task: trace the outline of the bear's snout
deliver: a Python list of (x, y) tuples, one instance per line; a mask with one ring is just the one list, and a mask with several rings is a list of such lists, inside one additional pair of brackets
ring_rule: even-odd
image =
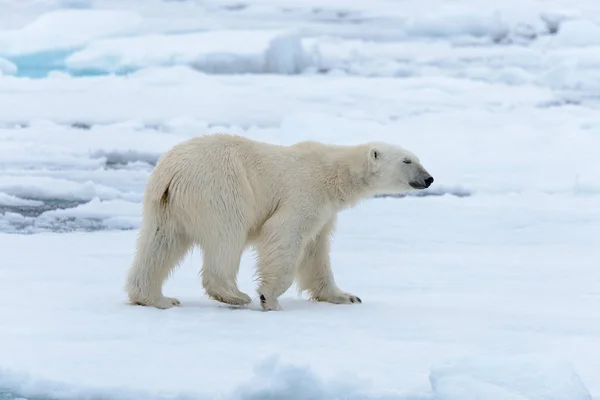
[(431, 185), (434, 181), (434, 180), (433, 176), (427, 175), (427, 177), (422, 180), (416, 180), (409, 182), (409, 184), (412, 188), (417, 189), (425, 189), (431, 186)]

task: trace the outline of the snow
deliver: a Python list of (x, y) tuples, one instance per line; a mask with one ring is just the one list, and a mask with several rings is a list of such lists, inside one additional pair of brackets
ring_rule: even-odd
[[(406, 43), (412, 41), (427, 45), (433, 40), (441, 39), (452, 45), (477, 45), (495, 43), (529, 43), (536, 40), (576, 40), (593, 41), (597, 30), (596, 21), (580, 20), (582, 15), (594, 17), (598, 7), (592, 2), (575, 10), (556, 0), (549, 4), (535, 2), (514, 7), (508, 2), (489, 5), (474, 0), (462, 5), (447, 6), (441, 3), (432, 14), (430, 8), (413, 2), (410, 7), (395, 7), (393, 2), (382, 0), (375, 2), (357, 1), (350, 4), (331, 2), (325, 5), (315, 1), (289, 2), (284, 6), (271, 2), (233, 3), (153, 0), (138, 4), (122, 1), (101, 1), (96, 8), (88, 1), (51, 1), (47, 0), (23, 10), (6, 1), (6, 13), (27, 15), (41, 6), (46, 13), (25, 20), (17, 27), (0, 31), (0, 56), (12, 58), (23, 75), (41, 77), (54, 70), (66, 70), (76, 74), (116, 72), (125, 73), (135, 69), (151, 66), (187, 64), (208, 72), (231, 73), (260, 72), (293, 73), (322, 68), (319, 64), (320, 52), (308, 56), (302, 42), (326, 41), (332, 38), (343, 40), (368, 40), (367, 48), (395, 40)], [(388, 64), (395, 64), (393, 55), (390, 60), (380, 60)], [(273, 46), (266, 47), (273, 34)], [(390, 67), (376, 73), (386, 73)], [(281, 37), (277, 33), (288, 32)], [(285, 45), (277, 46), (283, 40)]]
[(596, 46), (600, 44), (600, 25), (592, 21), (586, 20), (574, 20), (572, 21), (567, 21), (562, 24), (559, 34), (551, 41), (553, 45), (558, 46), (565, 47)]
[[(239, 287), (255, 297), (250, 309), (232, 309), (204, 298), (197, 274), (201, 259), (201, 252), (192, 252), (165, 287), (165, 293), (179, 297), (183, 306), (166, 312), (127, 305), (121, 284), (135, 242), (135, 231), (1, 236), (6, 267), (0, 270), (0, 303), (2, 318), (0, 349), (2, 364), (15, 374), (28, 373), (27, 385), (9, 386), (22, 395), (77, 399), (77, 394), (59, 397), (48, 381), (79, 394), (89, 390), (114, 390), (113, 399), (135, 398), (123, 390), (154, 393), (147, 398), (161, 398), (159, 393), (179, 393), (202, 398), (219, 393), (226, 394), (249, 381), (254, 391), (255, 368), (276, 356), (275, 372), (258, 372), (271, 386), (312, 376), (323, 382), (340, 382), (341, 388), (358, 390), (367, 398), (404, 398), (417, 398), (447, 399), (457, 390), (448, 386), (464, 376), (534, 400), (550, 389), (556, 399), (586, 399), (586, 390), (598, 390), (596, 361), (600, 355), (597, 297), (597, 238), (600, 233), (600, 217), (595, 206), (597, 199), (555, 195), (519, 195), (507, 196), (438, 197), (373, 200), (342, 214), (333, 250), (333, 261), (339, 286), (362, 297), (361, 306), (337, 306), (298, 299), (293, 289), (284, 296), (282, 313), (262, 313), (254, 291), (252, 253), (243, 257)], [(572, 369), (555, 367), (568, 358)], [(546, 355), (545, 362), (537, 361), (540, 352)], [(460, 360), (475, 357), (470, 363)]]
[(479, 359), (475, 360), (457, 360), (442, 366), (435, 367), (430, 377), (436, 398), (447, 400), (459, 400), (467, 398), (484, 398), (488, 400), (522, 400), (540, 398), (551, 400), (558, 399), (572, 399), (591, 400), (591, 397), (579, 377), (568, 364), (539, 356)]
[(27, 200), (23, 199), (2, 193), (0, 195), (0, 205), (9, 206), (41, 206), (44, 202), (33, 200)]
[(50, 12), (42, 15), (29, 24), (21, 28), (0, 33), (0, 53), (13, 55), (75, 48), (95, 39), (118, 34), (133, 33), (140, 21), (140, 17), (133, 12), (129, 12), (105, 10), (80, 10), (72, 9)]
[(304, 66), (304, 51), (300, 44), (300, 39), (292, 33), (287, 34), (282, 31), (238, 30), (234, 31), (213, 31), (172, 35), (152, 35), (98, 40), (81, 50), (72, 54), (64, 60), (68, 69), (74, 71), (100, 71), (119, 72), (138, 69), (151, 66), (189, 65), (201, 71), (224, 73), (292, 73), (301, 71)]
[[(598, 111), (600, 83), (600, 8), (594, 0), (572, 3), (565, 0), (443, 3), (392, 0), (253, 2), (130, 0), (39, 0), (27, 2), (0, 0), (0, 371), (0, 399), (275, 399), (496, 400), (600, 400), (599, 246), (600, 228), (600, 115)], [(255, 300), (249, 308), (233, 309), (205, 298), (198, 276), (203, 253), (194, 250), (164, 287), (166, 294), (179, 297), (183, 306), (165, 311), (127, 305), (122, 281), (133, 255), (145, 183), (157, 160), (168, 148), (194, 135), (228, 131), (270, 143), (288, 144), (307, 139), (347, 145), (373, 139), (401, 144), (416, 153), (436, 179), (431, 189), (399, 198), (374, 198), (342, 213), (332, 249), (333, 266), (339, 286), (362, 297), (361, 305), (343, 306), (311, 302), (290, 290), (282, 297), (282, 312), (262, 313), (256, 299), (252, 253), (243, 254), (239, 285)]]

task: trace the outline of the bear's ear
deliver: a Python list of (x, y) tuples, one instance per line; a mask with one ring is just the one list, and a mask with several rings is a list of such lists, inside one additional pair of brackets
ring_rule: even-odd
[(379, 160), (381, 157), (381, 152), (379, 149), (375, 148), (371, 148), (370, 151), (370, 158), (374, 160)]

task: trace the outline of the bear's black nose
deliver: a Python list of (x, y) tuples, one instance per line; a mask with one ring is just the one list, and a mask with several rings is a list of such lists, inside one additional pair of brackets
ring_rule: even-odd
[(434, 182), (434, 178), (430, 176), (431, 177), (429, 177), (425, 179), (425, 183), (426, 187), (428, 187)]

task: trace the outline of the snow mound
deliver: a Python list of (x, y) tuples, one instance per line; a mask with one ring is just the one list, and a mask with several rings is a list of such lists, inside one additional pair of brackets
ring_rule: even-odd
[(423, 12), (410, 16), (404, 27), (406, 35), (410, 37), (431, 38), (450, 38), (457, 39), (461, 38), (479, 39), (484, 43), (527, 43), (540, 37), (555, 34), (567, 16), (562, 14), (555, 14), (533, 10), (520, 10), (516, 13), (512, 10), (489, 10), (465, 9), (458, 11), (449, 7), (446, 11), (433, 13)]
[[(104, 199), (115, 199), (122, 195), (117, 189), (99, 184), (90, 180), (85, 182), (76, 182), (68, 179), (38, 176), (2, 176), (0, 179), (0, 193), (23, 198), (33, 198), (41, 200), (58, 199), (81, 201), (89, 201), (96, 197)], [(140, 196), (134, 196), (137, 201)]]
[(0, 54), (14, 56), (42, 52), (53, 51), (77, 48), (84, 45), (92, 40), (119, 34), (133, 33), (143, 19), (137, 14), (130, 11), (74, 9), (66, 9), (49, 12), (41, 15), (34, 21), (20, 29), (5, 31), (0, 31)]
[(271, 358), (258, 365), (255, 369), (255, 375), (253, 379), (234, 390), (231, 399), (248, 400), (279, 399), (299, 400), (310, 399), (342, 399), (353, 400), (378, 398), (362, 392), (356, 383), (347, 377), (337, 382), (330, 382), (320, 377), (308, 366), (303, 367), (294, 365), (287, 365), (280, 362), (275, 358)]
[(3, 207), (1, 203), (12, 201), (4, 194), (0, 199), (0, 212), (3, 208), (16, 211), (7, 211), (0, 215), (0, 228), (5, 232), (28, 234), (46, 232), (65, 232), (82, 231), (87, 232), (101, 230), (126, 230), (139, 228), (141, 220), (141, 208), (138, 203), (119, 200), (102, 201), (97, 197), (86, 203), (80, 204), (58, 200), (47, 202), (42, 202), (30, 200), (31, 203), (19, 204), (17, 197), (9, 207)]
[(141, 208), (138, 203), (119, 200), (102, 201), (98, 198), (94, 198), (89, 202), (73, 208), (63, 209), (58, 209), (45, 212), (38, 218), (43, 222), (58, 222), (69, 219), (73, 220), (77, 219), (82, 220), (95, 221), (101, 225), (104, 229), (133, 229), (138, 227), (141, 220)]
[(497, 400), (593, 400), (590, 394), (586, 389), (577, 373), (567, 364), (547, 359), (521, 356), (517, 357), (492, 359), (480, 358), (473, 360), (465, 360), (447, 363), (433, 368), (430, 376), (430, 380), (435, 396), (435, 400), (455, 400), (474, 399)]
[(154, 66), (190, 65), (198, 70), (211, 73), (231, 74), (236, 73), (272, 73), (291, 74), (301, 72), (306, 62), (303, 48), (297, 35), (277, 30), (237, 30), (233, 31), (214, 31), (173, 35), (147, 35), (132, 37), (97, 40), (66, 58), (65, 65), (69, 70), (79, 72), (124, 72)]
[(5, 206), (27, 206), (31, 207), (40, 206), (44, 203), (41, 201), (24, 199), (19, 197), (8, 195), (5, 193), (0, 192), (0, 207)]
[(498, 15), (482, 15), (474, 13), (463, 13), (447, 14), (443, 13), (431, 14), (421, 14), (410, 18), (405, 26), (405, 30), (408, 36), (427, 37), (444, 37), (463, 36), (488, 37), (497, 40), (507, 35), (508, 28), (499, 17)]
[(552, 45), (562, 47), (573, 47), (596, 46), (600, 45), (600, 25), (589, 20), (570, 20), (562, 23), (561, 28), (557, 35), (550, 40), (549, 40)]

